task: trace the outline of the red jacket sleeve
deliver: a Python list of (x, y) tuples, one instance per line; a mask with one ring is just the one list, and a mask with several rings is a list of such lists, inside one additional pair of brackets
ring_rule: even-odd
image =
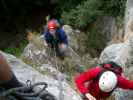
[(75, 81), (76, 85), (80, 92), (84, 94), (89, 92), (88, 88), (85, 86), (85, 82), (87, 82), (93, 80), (93, 78), (95, 78), (97, 74), (100, 70), (100, 68), (98, 67), (94, 67), (96, 68), (93, 68), (85, 72), (80, 74), (76, 79)]
[(118, 76), (118, 87), (122, 88), (123, 89), (129, 89), (133, 90), (133, 80), (129, 80), (124, 77), (120, 76)]

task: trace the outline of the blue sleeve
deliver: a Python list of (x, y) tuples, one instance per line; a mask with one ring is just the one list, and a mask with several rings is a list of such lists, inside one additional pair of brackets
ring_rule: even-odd
[(42, 33), (44, 34), (44, 38), (47, 43), (49, 43), (49, 33), (47, 32)]
[(68, 39), (66, 34), (64, 30), (61, 29), (60, 31), (61, 35), (61, 42), (68, 45)]

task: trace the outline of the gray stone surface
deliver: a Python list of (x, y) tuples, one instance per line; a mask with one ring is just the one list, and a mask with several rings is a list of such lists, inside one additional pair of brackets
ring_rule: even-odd
[(47, 75), (44, 75), (40, 73), (36, 70), (30, 66), (24, 63), (20, 60), (13, 56), (9, 54), (6, 54), (2, 52), (3, 54), (7, 59), (12, 68), (13, 71), (19, 80), (24, 83), (28, 80), (31, 80), (33, 84), (34, 83), (39, 82), (43, 82), (43, 81), (48, 83), (48, 87), (47, 90), (58, 98), (58, 100), (81, 100), (80, 96), (76, 93), (66, 81), (65, 79), (64, 81), (64, 78), (59, 78), (63, 76), (60, 74), (59, 73), (57, 78), (58, 78), (60, 79), (55, 80), (57, 79), (54, 79), (51, 77)]

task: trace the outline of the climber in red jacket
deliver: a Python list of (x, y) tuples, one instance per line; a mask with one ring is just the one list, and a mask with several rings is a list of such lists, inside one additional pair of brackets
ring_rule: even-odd
[(109, 97), (114, 90), (115, 89), (118, 87), (124, 89), (129, 89), (133, 90), (133, 80), (128, 80), (127, 77), (126, 79), (122, 73), (122, 68), (120, 66), (113, 62), (107, 62), (109, 63), (105, 63), (100, 66), (96, 66), (95, 68), (92, 68), (87, 71), (82, 73), (77, 77), (76, 78), (75, 82), (77, 87), (82, 94), (83, 94), (86, 99), (87, 97), (87, 100), (97, 100)]

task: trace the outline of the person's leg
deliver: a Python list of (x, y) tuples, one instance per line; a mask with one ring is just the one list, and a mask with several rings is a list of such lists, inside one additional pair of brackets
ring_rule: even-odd
[(2, 54), (0, 52), (0, 83), (5, 82), (9, 80), (10, 80), (12, 75), (11, 70), (6, 60)]
[(0, 52), (0, 87), (2, 87), (8, 89), (22, 86), (22, 85), (17, 79), (13, 72), (12, 72), (10, 67), (8, 63), (2, 54)]
[(60, 57), (63, 58), (67, 55), (68, 47), (66, 44), (60, 44), (58, 48), (58, 52)]

